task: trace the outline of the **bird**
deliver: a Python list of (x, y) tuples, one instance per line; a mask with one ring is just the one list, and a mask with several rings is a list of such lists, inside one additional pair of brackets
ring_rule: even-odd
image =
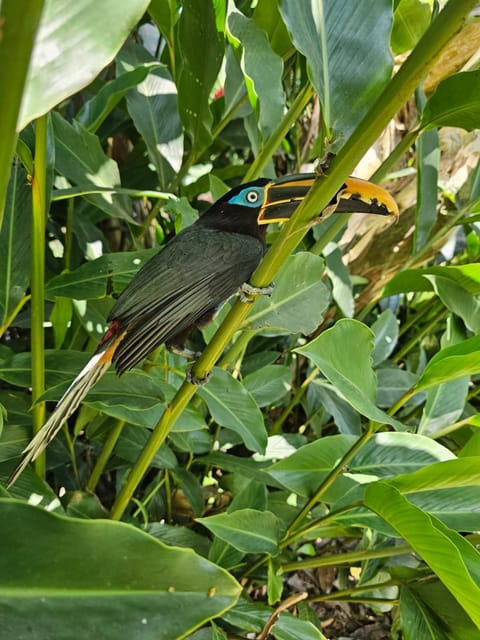
[[(266, 251), (266, 226), (273, 222), (283, 222), (289, 219), (305, 196), (317, 177), (313, 172), (280, 177), (274, 180), (263, 178), (235, 187), (218, 200), (190, 226), (182, 230), (161, 248), (159, 252), (143, 265), (115, 302), (107, 319), (109, 325), (93, 355), (59, 400), (52, 414), (23, 451), (20, 462), (9, 478), (8, 486), (12, 485), (30, 462), (36, 459), (58, 433), (64, 423), (74, 412), (92, 387), (113, 363), (119, 375), (130, 370), (161, 344), (181, 352), (188, 336), (195, 326), (202, 326), (212, 318), (219, 307), (233, 295), (239, 294), (244, 301), (251, 301), (251, 295), (268, 294), (272, 288), (254, 289), (247, 283)], [(393, 198), (386, 190), (370, 182), (350, 177), (345, 182), (325, 210), (329, 212), (356, 212), (398, 216), (398, 208)], [(201, 383), (191, 377), (193, 383)]]

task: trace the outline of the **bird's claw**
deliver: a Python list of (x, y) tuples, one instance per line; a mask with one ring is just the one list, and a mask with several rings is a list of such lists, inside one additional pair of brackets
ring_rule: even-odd
[(186, 372), (186, 380), (191, 384), (198, 386), (202, 386), (206, 384), (210, 379), (212, 375), (211, 371), (207, 372), (202, 378), (199, 378), (194, 374), (193, 369), (196, 363), (194, 363), (187, 367)]
[(255, 297), (262, 295), (271, 296), (274, 290), (274, 282), (265, 287), (255, 287), (247, 283), (243, 283), (239, 289), (238, 293), (240, 301), (246, 303), (250, 304), (254, 302)]

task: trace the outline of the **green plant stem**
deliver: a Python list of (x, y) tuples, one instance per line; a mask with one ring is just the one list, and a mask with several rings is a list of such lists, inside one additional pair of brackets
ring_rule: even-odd
[(256, 332), (255, 330), (244, 330), (235, 341), (229, 350), (224, 354), (219, 362), (219, 366), (226, 369), (238, 360), (245, 352), (251, 339), (255, 336)]
[(283, 410), (278, 419), (274, 422), (269, 431), (270, 435), (275, 435), (280, 432), (285, 421), (293, 409), (302, 399), (307, 390), (310, 383), (316, 378), (319, 373), (319, 368), (314, 368), (310, 375), (307, 377), (297, 389), (287, 406)]
[(360, 501), (356, 501), (346, 506), (330, 512), (323, 516), (314, 520), (308, 522), (308, 524), (301, 528), (297, 529), (288, 535), (286, 533), (280, 544), (280, 548), (283, 549), (296, 540), (301, 540), (308, 536), (313, 532), (321, 527), (326, 525), (330, 522), (336, 520), (338, 516), (348, 512), (356, 508), (361, 508), (364, 504)]
[(368, 428), (362, 435), (344, 455), (321, 483), (318, 488), (302, 509), (297, 515), (286, 531), (285, 539), (290, 539), (299, 525), (308, 515), (312, 509), (320, 500), (324, 493), (328, 490), (343, 471), (345, 467), (353, 457), (366, 443), (370, 439), (374, 433), (373, 426), (370, 424)]
[(340, 234), (347, 224), (351, 214), (343, 214), (335, 217), (331, 224), (309, 250), (310, 253), (317, 255), (321, 255), (325, 248), (330, 242), (334, 241), (338, 234)]
[[(33, 432), (37, 433), (44, 423), (46, 411), (45, 402), (35, 402), (45, 392), (44, 341), (44, 298), (45, 264), (46, 195), (47, 149), (47, 116), (43, 116), (36, 121), (35, 136), (34, 172), (32, 180), (32, 262), (31, 285), (31, 344), (32, 366), (32, 396)], [(45, 477), (45, 455), (43, 454), (35, 460), (36, 473), (41, 477)]]
[(404, 136), (389, 155), (372, 175), (370, 179), (374, 182), (379, 183), (384, 179), (396, 162), (400, 160), (407, 151), (415, 142), (421, 131), (418, 127), (416, 127), (405, 134)]
[(439, 299), (434, 295), (431, 299), (424, 303), (421, 307), (416, 313), (412, 313), (410, 318), (404, 322), (399, 330), (399, 338), (403, 335), (414, 325), (418, 325), (419, 321), (427, 315), (435, 306), (439, 305)]
[(392, 416), (396, 414), (408, 401), (416, 392), (415, 387), (406, 391), (394, 404), (388, 411), (387, 413)]
[(421, 340), (426, 335), (432, 332), (433, 328), (446, 318), (446, 316), (450, 313), (448, 309), (443, 309), (439, 314), (435, 316), (415, 335), (392, 357), (392, 361), (396, 363), (400, 362)]
[(118, 420), (113, 428), (109, 430), (106, 438), (86, 485), (86, 491), (94, 492), (100, 478), (111, 455), (125, 424), (124, 420)]
[[(332, 162), (328, 175), (320, 177), (284, 228), (251, 278), (251, 285), (262, 288), (272, 282), (280, 267), (308, 231), (308, 222), (327, 206), (343, 183), (398, 110), (402, 107), (431, 67), (444, 46), (460, 27), (465, 17), (474, 6), (477, 0), (449, 0), (444, 9), (432, 23), (397, 74), (384, 90), (354, 133)], [(196, 387), (185, 381), (165, 410), (118, 495), (111, 512), (112, 519), (121, 519), (130, 499), (159, 448), (163, 443), (175, 421), (181, 414), (196, 391)], [(237, 301), (232, 307), (200, 358), (194, 366), (193, 372), (198, 379), (202, 379), (212, 368), (243, 321), (247, 316), (252, 305)]]
[(9, 327), (20, 312), (22, 310), (26, 303), (30, 301), (31, 297), (28, 293), (28, 295), (24, 295), (14, 308), (12, 312), (3, 325), (0, 325), (0, 339), (2, 336)]
[[(331, 600), (343, 599), (341, 600), (349, 599), (350, 601), (355, 600), (355, 594), (360, 593), (377, 590), (389, 587), (397, 587), (400, 583), (396, 580), (391, 579), (384, 582), (383, 583), (363, 585), (357, 586), (350, 589), (341, 590), (331, 593), (307, 599), (309, 603), (320, 602)], [(381, 602), (387, 602), (391, 604), (395, 604), (396, 600), (394, 599), (381, 599)], [(377, 602), (379, 600), (371, 597), (366, 600), (369, 602), (373, 601)]]
[(427, 434), (429, 437), (436, 440), (446, 436), (460, 428), (467, 425), (471, 423), (471, 416), (470, 416), (445, 427), (434, 433)]
[(250, 181), (259, 177), (265, 166), (270, 160), (286, 135), (292, 126), (299, 118), (308, 103), (311, 99), (313, 94), (313, 88), (310, 84), (306, 84), (300, 91), (292, 103), (289, 109), (277, 128), (265, 143), (245, 175), (244, 182)]
[(165, 474), (157, 483), (149, 492), (142, 501), (138, 503), (138, 507), (133, 514), (133, 518), (138, 517), (139, 513), (145, 511), (148, 505), (165, 483)]
[(282, 572), (291, 572), (329, 566), (349, 565), (371, 559), (386, 558), (407, 554), (412, 552), (410, 545), (400, 545), (402, 546), (388, 547), (377, 549), (366, 549), (338, 554), (334, 554), (306, 559), (301, 561), (286, 563), (282, 565)]
[(71, 265), (72, 250), (73, 234), (73, 224), (74, 214), (75, 198), (70, 198), (67, 203), (67, 212), (66, 229), (64, 243), (64, 268), (70, 271)]

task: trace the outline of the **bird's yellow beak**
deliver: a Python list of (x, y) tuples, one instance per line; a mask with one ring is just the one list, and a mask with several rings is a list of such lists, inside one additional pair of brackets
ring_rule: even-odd
[[(399, 214), (398, 207), (392, 196), (384, 189), (373, 183), (357, 178), (349, 177), (326, 208), (336, 213), (348, 212), (355, 213), (367, 213), (379, 215), (393, 215), (397, 221)], [(277, 179), (265, 186), (265, 198), (258, 217), (258, 224), (268, 224), (274, 222), (284, 222), (291, 217), (316, 180), (316, 174), (296, 174)]]

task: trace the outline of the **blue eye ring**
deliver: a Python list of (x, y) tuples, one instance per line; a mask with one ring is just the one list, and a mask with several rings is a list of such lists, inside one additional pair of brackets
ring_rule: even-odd
[(264, 187), (247, 187), (231, 198), (228, 203), (255, 208), (259, 207), (263, 201), (264, 193)]

